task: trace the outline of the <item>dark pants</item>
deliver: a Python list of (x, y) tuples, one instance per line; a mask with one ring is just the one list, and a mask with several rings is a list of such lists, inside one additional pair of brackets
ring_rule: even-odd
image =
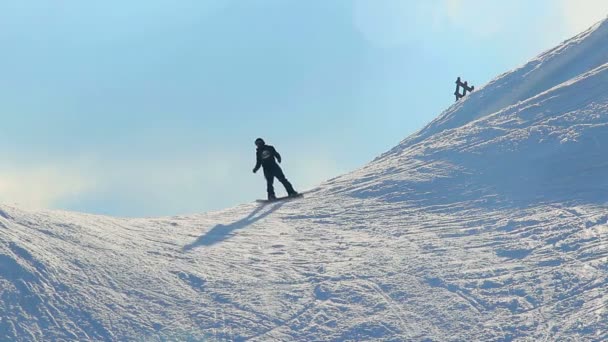
[(286, 190), (288, 194), (294, 194), (295, 192), (290, 182), (286, 178), (282, 170), (279, 165), (275, 164), (274, 165), (264, 166), (264, 175), (266, 179), (267, 183), (267, 191), (269, 197), (275, 197), (275, 194), (273, 184), (275, 177), (282, 183)]

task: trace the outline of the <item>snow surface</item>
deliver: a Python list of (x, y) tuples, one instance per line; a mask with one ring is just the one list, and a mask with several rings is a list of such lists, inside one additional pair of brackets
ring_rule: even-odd
[(57, 211), (31, 211), (0, 205), (0, 341), (112, 340), (117, 341), (212, 341), (221, 340), (280, 341), (373, 340), (396, 341), (499, 341), (522, 340), (547, 341), (608, 341), (608, 20), (515, 70), (503, 75), (456, 104), (421, 131), (359, 170), (326, 182), (299, 200), (262, 205), (252, 203), (213, 213), (146, 219), (126, 219)]

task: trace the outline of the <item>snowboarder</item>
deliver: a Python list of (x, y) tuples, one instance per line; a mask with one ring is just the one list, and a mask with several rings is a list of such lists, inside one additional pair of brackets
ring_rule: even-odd
[(289, 197), (296, 197), (300, 194), (294, 190), (292, 185), (286, 178), (281, 168), (276, 162), (281, 163), (281, 157), (274, 147), (266, 144), (262, 138), (255, 139), (255, 144), (257, 148), (256, 155), (257, 162), (252, 172), (255, 173), (263, 166), (264, 175), (266, 179), (267, 185), (268, 200), (272, 201), (277, 199), (274, 190), (273, 183), (275, 177), (282, 183), (286, 190)]

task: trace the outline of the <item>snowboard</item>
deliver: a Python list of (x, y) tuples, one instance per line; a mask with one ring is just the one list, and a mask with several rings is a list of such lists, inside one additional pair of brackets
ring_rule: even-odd
[(275, 198), (277, 199), (271, 200), (257, 199), (256, 202), (261, 203), (272, 203), (289, 200), (298, 199), (303, 197), (303, 195), (304, 194), (300, 193), (298, 195), (291, 197), (287, 196), (281, 197)]

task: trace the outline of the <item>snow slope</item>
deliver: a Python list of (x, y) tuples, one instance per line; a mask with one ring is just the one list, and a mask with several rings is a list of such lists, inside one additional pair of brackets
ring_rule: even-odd
[(203, 340), (299, 341), (350, 340), (419, 341), (608, 340), (608, 32), (608, 20), (515, 70), (501, 76), (450, 108), (428, 126), (361, 169), (322, 184), (303, 199), (266, 205), (248, 204), (213, 213), (149, 219), (125, 219), (56, 211), (31, 211), (0, 205), (0, 341), (112, 340), (116, 341)]

